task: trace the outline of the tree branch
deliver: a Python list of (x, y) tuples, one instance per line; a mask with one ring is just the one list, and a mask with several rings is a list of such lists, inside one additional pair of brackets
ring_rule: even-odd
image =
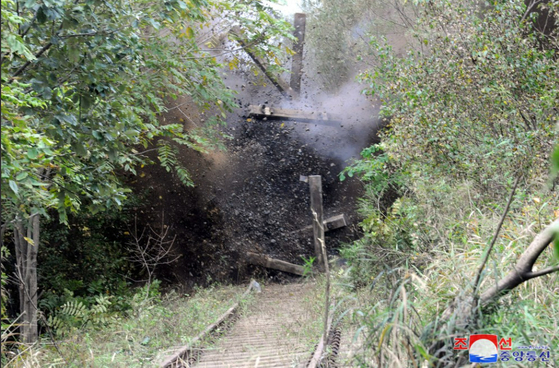
[[(94, 31), (96, 32), (82, 33), (74, 34), (70, 34), (62, 36), (57, 36), (61, 39), (71, 38), (76, 37), (89, 37), (94, 36), (98, 34), (104, 33), (106, 31)], [(17, 70), (11, 78), (9, 82), (11, 82), (19, 75), (28, 68), (32, 61), (29, 60)], [(52, 47), (53, 43), (50, 40), (35, 56), (36, 60)]]
[(504, 295), (526, 281), (533, 278), (546, 275), (550, 273), (559, 271), (559, 266), (554, 266), (538, 271), (532, 272), (532, 268), (538, 258), (541, 254), (553, 240), (555, 234), (559, 229), (559, 219), (557, 219), (535, 237), (532, 242), (520, 257), (518, 261), (511, 271), (493, 287), (483, 293), (480, 298), (481, 305), (487, 305), (498, 297)]
[[(10, 80), (10, 82), (11, 82), (26, 69), (31, 63), (31, 61), (28, 61), (18, 69), (14, 74)], [(48, 42), (35, 56), (36, 60), (38, 58), (45, 52), (53, 45), (52, 42)]]
[(542, 270), (540, 270), (528, 273), (526, 276), (530, 279), (546, 275), (554, 272), (558, 272), (559, 270), (559, 266), (555, 266), (553, 267), (549, 267)]

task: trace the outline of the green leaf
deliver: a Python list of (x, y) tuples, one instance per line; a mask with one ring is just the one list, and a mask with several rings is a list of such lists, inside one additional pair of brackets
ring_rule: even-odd
[(552, 155), (551, 160), (551, 176), (552, 180), (556, 178), (559, 173), (559, 145), (557, 145)]
[(32, 160), (36, 159), (38, 156), (38, 152), (36, 148), (32, 147), (33, 148), (28, 149), (27, 153), (27, 157)]
[(158, 29), (160, 28), (160, 23), (158, 22), (154, 19), (153, 18), (149, 18), (148, 20), (153, 27), (153, 28), (157, 30)]
[[(31, 52), (21, 37), (22, 36), (11, 34), (6, 37), (5, 42), (8, 46), (11, 52), (19, 54), (23, 56), (28, 60), (35, 60), (36, 58)], [(2, 49), (4, 52), (4, 45)], [(4, 32), (2, 37), (4, 38)], [(3, 41), (4, 44), (4, 39)]]
[(66, 114), (59, 114), (55, 115), (55, 118), (62, 122), (68, 123), (69, 124), (73, 126), (76, 126), (78, 123), (76, 117), (77, 116)]
[(421, 354), (421, 356), (427, 360), (429, 359), (429, 355), (423, 347), (422, 345), (417, 344), (414, 346), (416, 350), (417, 351)]
[(87, 150), (84, 145), (80, 142), (75, 142), (72, 146), (73, 150), (80, 156), (87, 156)]
[(28, 177), (28, 173), (24, 171), (25, 172), (22, 172), (16, 176), (16, 180), (18, 181), (21, 181)]
[(187, 37), (188, 38), (190, 39), (194, 38), (195, 35), (194, 32), (191, 27), (187, 27), (185, 32)]
[(13, 192), (17, 195), (18, 193), (18, 187), (15, 181), (11, 180), (9, 180), (9, 185)]

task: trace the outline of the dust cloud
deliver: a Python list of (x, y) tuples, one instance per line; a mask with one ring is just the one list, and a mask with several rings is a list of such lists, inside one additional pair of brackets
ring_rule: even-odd
[(284, 96), (265, 78), (256, 83), (253, 72), (239, 71), (227, 72), (223, 79), (229, 87), (237, 92), (237, 108), (228, 119), (228, 127), (234, 131), (242, 123), (246, 122), (248, 117), (249, 105), (265, 105), (274, 108), (298, 110), (309, 113), (327, 113), (330, 119), (326, 121), (306, 121), (294, 119), (288, 120), (259, 120), (251, 119), (253, 124), (277, 124), (292, 130), (291, 137), (302, 145), (314, 149), (319, 156), (337, 161), (340, 166), (344, 167), (360, 157), (360, 152), (364, 149), (377, 141), (376, 133), (380, 125), (378, 101), (362, 93), (363, 87), (352, 78), (334, 93), (328, 93), (319, 88), (315, 82), (304, 77), (302, 81), (302, 90), (299, 97), (291, 99)]
[(283, 100), (279, 107), (319, 113), (325, 112), (329, 115), (330, 121), (302, 122), (292, 122), (298, 139), (316, 150), (319, 155), (337, 159), (345, 163), (358, 158), (362, 149), (368, 146), (374, 141), (379, 125), (378, 115), (379, 109), (372, 98), (361, 93), (362, 87), (356, 82), (350, 81), (345, 84), (334, 94), (329, 94), (314, 88), (309, 83), (305, 83), (299, 100)]

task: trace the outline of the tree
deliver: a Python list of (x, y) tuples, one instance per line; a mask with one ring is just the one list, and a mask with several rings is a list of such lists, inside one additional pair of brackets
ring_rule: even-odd
[[(383, 278), (389, 279), (385, 311), (378, 302), (369, 335), (380, 338), (374, 353), (380, 367), (393, 354), (399, 361), (425, 359), (433, 366), (462, 366), (465, 362), (450, 345), (453, 337), (482, 330), (495, 329), (492, 319), (500, 319), (506, 312), (498, 301), (521, 284), (526, 294), (539, 277), (557, 277), (558, 268), (548, 247), (557, 237), (557, 214), (541, 205), (536, 209), (548, 212), (541, 224), (525, 210), (529, 201), (539, 204), (539, 195), (546, 196), (550, 203), (556, 203), (557, 194), (549, 191), (549, 170), (549, 161), (557, 162), (559, 82), (558, 63), (559, 31), (557, 27), (542, 28), (540, 20), (545, 16), (552, 25), (559, 16), (559, 3), (555, 1), (498, 1), (484, 2), (432, 0), (413, 2), (418, 11), (417, 23), (410, 29), (416, 38), (416, 47), (401, 56), (381, 37), (372, 37), (372, 67), (360, 76), (368, 92), (382, 100), (382, 116), (389, 121), (382, 134), (381, 152), (364, 151), (364, 159), (347, 173), (360, 172), (367, 181), (367, 188), (376, 198), (396, 182), (400, 197), (385, 210), (369, 203), (364, 224), (365, 237), (352, 249), (356, 262), (390, 264), (387, 268), (363, 279), (375, 278), (373, 285)], [(513, 235), (516, 227), (536, 234), (530, 242)], [(471, 268), (462, 270), (451, 258), (459, 256)], [(423, 288), (412, 285), (410, 274), (418, 274)], [(500, 302), (516, 307), (521, 301), (510, 298)], [(429, 293), (433, 304), (421, 298), (421, 292)], [(483, 232), (475, 223), (485, 220)], [(493, 260), (493, 270), (487, 267), (490, 256)], [(494, 221), (496, 212), (502, 215), (499, 221)], [(395, 355), (386, 346), (399, 349)], [(505, 267), (505, 257), (512, 261)], [(531, 220), (538, 223), (532, 229)]]
[[(150, 163), (145, 153), (156, 149), (161, 165), (174, 172), (185, 185), (193, 185), (188, 173), (176, 160), (177, 144), (203, 151), (212, 145), (212, 136), (195, 130), (185, 131), (181, 123), (159, 124), (158, 115), (165, 110), (165, 100), (188, 94), (201, 108), (218, 110), (218, 116), (207, 123), (210, 127), (219, 124), (227, 111), (233, 107), (233, 93), (225, 88), (220, 76), (218, 60), (199, 48), (195, 29), (209, 26), (214, 16), (227, 16), (251, 27), (251, 34), (256, 35), (265, 32), (270, 37), (287, 34), (289, 28), (286, 23), (269, 15), (270, 10), (258, 1), (193, 1), (171, 0), (163, 2), (138, 1), (58, 0), (2, 0), (2, 215), (3, 226), (13, 229), (20, 285), (20, 302), (23, 315), (23, 333), (28, 343), (37, 339), (36, 316), (37, 295), (36, 284), (36, 256), (40, 246), (40, 217), (48, 215), (49, 209), (56, 209), (61, 222), (66, 222), (68, 212), (89, 211), (94, 213), (110, 206), (120, 206), (128, 191), (120, 180), (119, 171), (135, 172), (135, 167)], [(254, 48), (264, 48), (261, 43), (255, 42)]]
[(395, 46), (398, 51), (408, 46), (409, 40), (408, 29), (414, 25), (416, 7), (406, 6), (406, 1), (398, 0), (302, 0), (302, 8), (309, 13), (306, 40), (307, 45), (306, 58), (308, 64), (313, 67), (305, 72), (309, 78), (329, 91), (334, 91), (353, 79), (356, 74), (370, 65), (367, 55), (370, 50), (369, 43), (369, 36), (386, 36), (389, 43)]
[[(535, 25), (538, 13), (537, 1), (531, 1), (528, 6), (521, 0), (510, 2), (495, 1), (488, 8), (478, 3), (440, 1), (418, 2), (423, 12), (414, 31), (415, 38), (422, 47), (411, 51), (404, 57), (397, 57), (382, 39), (375, 38), (372, 42), (377, 66), (361, 75), (361, 80), (368, 85), (368, 92), (377, 95), (383, 101), (382, 114), (391, 118), (390, 128), (385, 137), (385, 145), (395, 160), (408, 167), (415, 165), (418, 170), (436, 170), (442, 174), (475, 181), (481, 185), (488, 185), (521, 174), (533, 179), (542, 178), (547, 174), (550, 154), (557, 137), (557, 102), (559, 98), (559, 83), (557, 65), (559, 42), (557, 27), (547, 34), (542, 34)], [(548, 2), (549, 17), (557, 17), (557, 2)], [(544, 48), (541, 42), (542, 36), (547, 40)]]

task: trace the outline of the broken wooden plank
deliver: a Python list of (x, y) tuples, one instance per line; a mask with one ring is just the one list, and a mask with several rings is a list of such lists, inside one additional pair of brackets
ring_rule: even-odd
[(295, 93), (299, 94), (301, 89), (301, 79), (303, 71), (303, 57), (305, 33), (306, 21), (306, 14), (302, 13), (295, 13), (294, 18), (294, 29), (293, 36), (297, 39), (293, 44), (292, 49), (295, 53), (292, 58), (291, 77), (290, 82), (290, 86)]
[(348, 223), (345, 214), (341, 214), (325, 219), (327, 220), (324, 220), (325, 227), (325, 231), (346, 227)]
[[(336, 229), (348, 226), (348, 223), (347, 218), (344, 213), (339, 215), (336, 215), (328, 218), (324, 220), (324, 228), (325, 232)], [(304, 232), (309, 231), (313, 229), (312, 225), (310, 225), (293, 232), (293, 233)]]
[(265, 255), (251, 252), (247, 252), (247, 261), (248, 263), (282, 271), (302, 276), (304, 275), (304, 270), (303, 266), (296, 265), (291, 263), (271, 258)]
[(234, 26), (229, 32), (236, 37), (235, 39), (254, 62), (265, 74), (272, 83), (281, 93), (287, 97), (294, 97), (297, 95), (289, 85), (279, 76), (275, 75), (269, 71), (265, 61), (261, 59), (251, 50), (250, 45), (245, 42), (242, 36), (242, 31), (239, 26)]
[(332, 115), (325, 112), (313, 111), (305, 111), (293, 109), (277, 108), (265, 105), (249, 105), (249, 116), (260, 118), (275, 119), (304, 121), (323, 122), (332, 122), (339, 123), (339, 120), (335, 120)]
[(323, 215), (322, 181), (320, 175), (308, 175), (308, 180), (310, 191), (311, 213), (313, 220), (313, 231), (315, 254), (317, 262), (316, 263), (317, 268), (321, 273), (327, 269), (325, 245), (325, 237), (324, 232), (325, 229)]

